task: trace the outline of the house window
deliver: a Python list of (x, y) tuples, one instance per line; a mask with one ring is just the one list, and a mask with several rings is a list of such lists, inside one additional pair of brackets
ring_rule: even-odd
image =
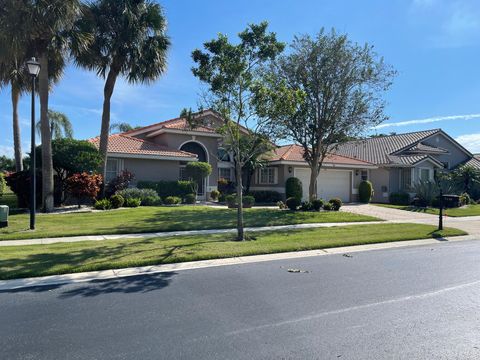
[(261, 184), (276, 184), (276, 168), (265, 167), (267, 168), (263, 168), (259, 169), (258, 174), (258, 183)]
[(405, 191), (411, 190), (412, 186), (412, 179), (411, 174), (412, 169), (410, 168), (406, 168), (401, 170), (401, 186), (402, 190), (407, 190)]
[(220, 147), (219, 149), (218, 147), (217, 154), (218, 160), (221, 161), (230, 162), (230, 156), (226, 149)]
[(183, 181), (188, 180), (186, 174), (186, 166), (184, 165), (180, 165), (179, 170), (179, 180)]
[(106, 170), (106, 182), (109, 182), (114, 179), (118, 175), (119, 171), (119, 159), (107, 159)]
[(362, 170), (361, 173), (361, 177), (362, 181), (367, 181), (368, 179), (368, 171), (366, 170)]
[(231, 169), (229, 168), (219, 168), (218, 170), (219, 172), (219, 176), (218, 174), (219, 179), (231, 180)]
[(423, 181), (429, 181), (430, 179), (430, 169), (426, 168), (420, 168), (419, 171), (419, 179)]

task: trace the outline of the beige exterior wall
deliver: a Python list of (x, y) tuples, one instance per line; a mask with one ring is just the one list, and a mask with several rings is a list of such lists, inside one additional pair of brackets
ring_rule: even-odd
[(422, 143), (432, 146), (442, 148), (448, 150), (449, 152), (448, 154), (436, 155), (431, 156), (441, 162), (448, 162), (450, 169), (454, 168), (458, 165), (468, 160), (469, 160), (469, 156), (459, 149), (452, 141), (441, 134), (437, 134), (426, 140), (422, 141)]
[(131, 172), (135, 175), (135, 183), (138, 181), (148, 181), (171, 180), (178, 180), (179, 176), (179, 162), (177, 161), (158, 160), (130, 158), (123, 158), (123, 168)]
[(389, 193), (392, 192), (390, 188), (390, 171), (385, 168), (380, 168), (378, 169), (374, 169), (370, 170), (370, 180), (372, 183), (374, 191), (374, 195), (372, 201), (382, 203), (389, 203)]

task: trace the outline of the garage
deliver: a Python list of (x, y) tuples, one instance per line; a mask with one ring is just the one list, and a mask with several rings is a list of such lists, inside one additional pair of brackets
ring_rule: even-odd
[[(322, 169), (317, 179), (317, 197), (326, 200), (336, 197), (340, 198), (344, 202), (350, 202), (351, 184), (351, 171), (347, 170), (342, 170)], [(295, 168), (294, 172), (294, 176), (298, 178), (302, 182), (303, 194), (302, 200), (308, 200), (308, 192), (310, 177), (310, 168)]]

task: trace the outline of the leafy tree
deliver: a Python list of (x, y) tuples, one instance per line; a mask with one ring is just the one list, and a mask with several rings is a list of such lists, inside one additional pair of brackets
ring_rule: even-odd
[(102, 156), (101, 171), (105, 178), (106, 170), (108, 140), (110, 125), (110, 102), (118, 76), (125, 76), (129, 83), (149, 83), (159, 78), (166, 70), (166, 56), (170, 43), (166, 33), (166, 20), (160, 5), (150, 0), (98, 0), (84, 5), (82, 18), (77, 22), (77, 29), (92, 35), (93, 41), (85, 48), (74, 52), (75, 60), (78, 65), (87, 69), (96, 71), (100, 77), (105, 78), (103, 110), (99, 149)]
[(474, 189), (480, 184), (480, 171), (472, 166), (468, 166), (464, 165), (454, 170), (450, 175), (451, 182), (462, 192), (468, 193), (469, 195), (473, 194)]
[[(263, 103), (255, 100), (264, 88), (264, 79), (262, 75), (261, 68), (275, 59), (284, 50), (284, 44), (277, 41), (275, 33), (267, 32), (267, 23), (263, 22), (257, 25), (252, 24), (245, 30), (239, 34), (239, 43), (235, 44), (231, 43), (226, 35), (220, 35), (214, 39), (203, 44), (204, 50), (197, 49), (193, 51), (192, 56), (196, 66), (191, 70), (206, 86), (206, 93), (203, 101), (205, 106), (215, 110), (226, 120), (219, 130), (225, 137), (234, 156), (238, 202), (237, 219), (237, 240), (244, 240), (242, 168), (255, 154), (248, 142), (256, 142), (258, 138), (271, 135), (271, 116), (261, 116), (257, 108)], [(242, 135), (249, 134), (247, 144), (242, 144)], [(274, 109), (281, 109), (279, 105)]]
[(1, 156), (0, 157), (0, 172), (6, 172), (15, 171), (15, 162), (14, 160), (3, 155)]
[[(69, 138), (69, 139), (73, 138), (73, 128), (71, 123), (69, 119), (65, 114), (49, 109), (48, 112), (48, 120), (50, 124), (50, 130), (52, 138), (53, 139)], [(37, 133), (41, 134), (41, 122), (37, 120), (36, 127)]]
[(309, 189), (309, 200), (316, 198), (316, 181), (326, 155), (334, 150), (342, 142), (352, 137), (357, 137), (372, 126), (380, 123), (387, 118), (384, 112), (385, 103), (381, 96), (390, 86), (395, 73), (393, 69), (384, 63), (368, 44), (362, 45), (351, 42), (346, 35), (339, 35), (333, 29), (329, 34), (322, 30), (314, 37), (307, 35), (295, 37), (289, 54), (280, 58), (275, 67), (271, 68), (270, 76), (272, 87), (269, 92), (277, 97), (286, 84), (291, 89), (304, 94), (295, 105), (295, 112), (281, 119), (281, 127), (285, 135), (303, 147), (305, 159), (311, 170)]
[(93, 175), (83, 172), (84, 173), (74, 174), (66, 180), (68, 192), (77, 199), (79, 208), (81, 205), (81, 200), (86, 198), (92, 200), (96, 198), (100, 190), (100, 187), (102, 183), (102, 176), (98, 174), (93, 174)]
[(210, 164), (206, 162), (200, 162), (194, 161), (196, 162), (188, 162), (185, 169), (185, 173), (187, 177), (192, 181), (192, 190), (196, 196), (198, 193), (199, 186), (202, 181), (211, 174), (212, 168)]

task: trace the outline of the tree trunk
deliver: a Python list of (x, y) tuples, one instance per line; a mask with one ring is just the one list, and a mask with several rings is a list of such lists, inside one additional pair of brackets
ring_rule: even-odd
[(51, 134), (48, 116), (49, 88), (48, 58), (48, 54), (45, 50), (40, 56), (39, 60), (41, 67), (39, 75), (40, 112), (41, 132), (42, 154), (42, 195), (43, 209), (45, 212), (49, 212), (53, 211), (54, 205), (54, 186), (52, 154), (51, 143)]
[[(100, 171), (104, 180), (106, 177), (107, 155), (109, 135), (110, 121), (110, 103), (118, 73), (118, 72), (110, 68), (106, 81), (104, 88), (104, 98), (103, 107), (101, 128), (99, 150), (102, 159)], [(101, 194), (103, 198), (105, 195), (105, 181), (103, 182)]]
[(319, 167), (318, 162), (315, 161), (314, 163), (310, 165), (311, 170), (309, 188), (309, 201), (312, 201), (317, 198), (317, 188), (316, 183), (317, 185), (317, 179), (319, 172)]
[(17, 86), (16, 87), (12, 81), (11, 86), (11, 95), (13, 115), (13, 133), (14, 147), (15, 169), (17, 172), (23, 170), (22, 154), (21, 141), (19, 121), (18, 114), (18, 104), (20, 96), (20, 92)]
[(244, 234), (243, 211), (243, 197), (242, 174), (240, 161), (236, 161), (236, 171), (237, 193), (237, 200), (238, 204), (237, 213), (237, 241), (244, 241)]

